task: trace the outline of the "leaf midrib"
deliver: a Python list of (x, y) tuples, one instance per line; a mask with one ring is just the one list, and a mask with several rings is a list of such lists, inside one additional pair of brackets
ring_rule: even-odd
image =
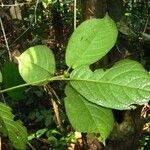
[[(81, 81), (90, 82), (104, 84), (110, 84), (114, 86), (118, 86), (128, 88), (136, 89), (137, 90), (138, 89), (142, 91), (150, 92), (150, 90), (142, 89), (143, 88), (138, 88), (130, 86), (128, 86), (120, 84), (109, 82), (100, 81), (92, 80), (82, 79), (74, 78), (70, 78), (70, 81)], [(146, 78), (145, 78), (143, 79), (148, 79)]]

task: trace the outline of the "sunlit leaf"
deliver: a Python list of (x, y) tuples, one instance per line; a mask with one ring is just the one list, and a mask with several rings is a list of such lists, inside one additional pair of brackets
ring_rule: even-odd
[(118, 33), (116, 26), (112, 19), (107, 15), (102, 19), (94, 19), (88, 20), (84, 22), (75, 30), (70, 39), (68, 45), (66, 52), (66, 62), (69, 67), (75, 68), (82, 65), (88, 65), (93, 63), (100, 59), (107, 54), (114, 45), (116, 41)]
[(65, 92), (67, 97), (65, 99), (65, 106), (67, 115), (72, 125), (76, 130), (80, 132), (93, 133), (100, 133), (100, 140), (104, 142), (105, 140), (109, 135), (112, 130), (114, 122), (114, 118), (111, 110), (92, 103), (88, 101), (78, 93), (72, 88), (68, 86), (67, 85)]
[[(53, 75), (55, 71), (55, 61), (54, 56), (52, 52), (47, 46), (39, 45), (37, 46), (31, 47), (28, 49), (18, 57), (17, 58), (17, 59), (19, 63), (19, 71), (22, 77), (27, 83), (31, 83), (35, 82), (34, 85), (40, 85), (48, 83), (48, 79), (50, 79)], [(44, 82), (39, 82), (42, 81)]]
[(71, 77), (73, 81), (71, 81), (71, 85), (82, 95), (87, 99), (92, 102), (102, 106), (110, 108), (123, 110), (124, 109), (128, 109), (135, 108), (135, 105), (141, 105), (147, 103), (150, 99), (150, 76), (148, 72), (142, 67), (142, 65), (135, 61), (129, 60), (124, 60), (117, 63), (111, 68), (105, 71), (103, 69), (99, 69), (93, 72), (87, 67), (81, 67), (76, 69), (72, 72)]
[(45, 9), (50, 3), (51, 5), (52, 1), (52, 0), (42, 0), (42, 3)]

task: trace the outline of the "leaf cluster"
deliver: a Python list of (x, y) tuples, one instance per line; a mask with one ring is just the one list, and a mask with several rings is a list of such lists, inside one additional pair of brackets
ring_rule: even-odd
[[(57, 76), (54, 75), (56, 71), (56, 65), (55, 58), (51, 49), (44, 45), (38, 45), (31, 47), (24, 52), (17, 58), (19, 65), (19, 72), (21, 76), (26, 83), (21, 85), (0, 91), (1, 93), (21, 87), (30, 85), (37, 86), (43, 86), (55, 81), (67, 81), (65, 92), (66, 97), (64, 100), (66, 113), (73, 128), (78, 131), (89, 133), (101, 133), (99, 138), (104, 144), (106, 139), (110, 134), (113, 128), (115, 120), (111, 109), (126, 110), (135, 109), (137, 105), (142, 105), (149, 102), (150, 96), (150, 79), (149, 74), (140, 63), (132, 60), (123, 60), (118, 62), (112, 67), (106, 70), (102, 69), (97, 69), (94, 71), (89, 70), (89, 66), (105, 56), (114, 46), (118, 35), (118, 30), (113, 20), (107, 15), (101, 19), (93, 19), (83, 22), (73, 33), (69, 41), (66, 52), (65, 59), (68, 69), (64, 71), (64, 74)], [(2, 77), (0, 74), (0, 81), (2, 81)], [(6, 119), (6, 123), (10, 123)], [(7, 134), (12, 131), (12, 128)], [(14, 146), (19, 149), (17, 145)]]

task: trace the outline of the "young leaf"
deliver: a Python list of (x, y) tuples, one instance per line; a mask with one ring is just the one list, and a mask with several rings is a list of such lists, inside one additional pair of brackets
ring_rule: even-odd
[(150, 76), (148, 72), (142, 67), (142, 65), (135, 61), (129, 60), (124, 60), (117, 63), (111, 68), (105, 71), (103, 69), (99, 69), (94, 72), (93, 72), (87, 67), (81, 67), (76, 69), (71, 73), (71, 77), (73, 81), (71, 81), (71, 85), (82, 95), (87, 99), (92, 102), (105, 107), (122, 110), (124, 109), (128, 109), (135, 108), (135, 105), (141, 105), (148, 102), (150, 98)]
[(114, 123), (114, 118), (111, 110), (89, 102), (72, 88), (68, 86), (67, 86), (65, 90), (65, 92), (67, 96), (65, 99), (65, 106), (67, 115), (72, 125), (76, 130), (80, 132), (95, 133), (100, 133), (100, 140), (104, 142), (105, 140), (109, 135), (112, 130)]
[[(2, 75), (3, 73), (3, 82), (4, 88), (8, 88), (19, 85), (24, 83), (24, 82), (19, 73), (19, 72), (14, 63), (9, 62), (5, 62), (3, 66)], [(13, 99), (11, 100), (17, 101), (21, 99), (22, 99), (23, 95), (23, 93), (25, 89), (23, 86), (22, 88), (20, 88), (13, 90), (7, 92), (7, 94)]]
[(14, 121), (14, 116), (11, 112), (11, 108), (6, 105), (2, 103), (0, 103), (0, 132), (1, 132), (8, 135), (9, 138), (12, 143), (16, 149), (21, 150), (26, 150), (27, 137), (28, 137), (26, 129), (22, 124), (21, 121)]
[(0, 70), (0, 84), (2, 81), (2, 75)]
[[(48, 82), (47, 80), (52, 77), (55, 71), (55, 61), (54, 56), (52, 52), (47, 46), (39, 45), (37, 46), (31, 47), (28, 49), (18, 57), (17, 58), (17, 59), (19, 63), (19, 71), (23, 79), (28, 83), (39, 82), (40, 82), (40, 83), (36, 83), (33, 85), (40, 85), (45, 84)], [(42, 82), (39, 81), (44, 81)]]
[(66, 62), (69, 67), (75, 68), (82, 65), (88, 65), (93, 63), (100, 59), (107, 54), (114, 45), (116, 41), (118, 33), (117, 28), (115, 24), (111, 18), (107, 15), (102, 19), (94, 19), (88, 20), (82, 23), (75, 31), (72, 35), (69, 41), (68, 46), (66, 52)]

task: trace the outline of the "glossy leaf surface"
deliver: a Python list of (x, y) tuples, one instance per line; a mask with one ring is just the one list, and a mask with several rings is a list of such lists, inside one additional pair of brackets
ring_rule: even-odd
[(47, 80), (52, 77), (55, 71), (55, 61), (54, 56), (52, 52), (47, 46), (39, 45), (37, 46), (31, 47), (28, 49), (18, 57), (17, 58), (17, 59), (19, 63), (19, 71), (22, 77), (27, 83), (31, 83), (36, 82), (43, 81), (45, 82), (37, 83), (33, 84), (36, 85), (40, 85), (45, 84), (48, 82)]
[(100, 59), (107, 54), (114, 45), (116, 41), (118, 33), (116, 26), (112, 19), (107, 15), (102, 19), (94, 19), (88, 20), (84, 22), (75, 30), (70, 39), (68, 45), (66, 52), (66, 62), (69, 67), (75, 68), (82, 65), (88, 65), (93, 63)]
[(80, 132), (95, 133), (100, 133), (101, 137), (100, 137), (103, 143), (110, 133), (112, 129), (114, 124), (114, 120), (112, 112), (110, 109), (104, 108), (88, 101), (78, 93), (72, 88), (68, 86), (67, 85), (65, 92), (67, 97), (65, 99), (65, 106), (67, 115), (72, 125), (76, 130)]
[(141, 105), (148, 102), (150, 98), (150, 76), (148, 72), (142, 67), (142, 65), (135, 61), (129, 60), (122, 60), (114, 65), (113, 67), (105, 71), (103, 69), (99, 69), (93, 72), (87, 67), (81, 67), (76, 69), (72, 72), (71, 77), (73, 81), (71, 81), (71, 85), (82, 95), (87, 99), (92, 102), (102, 106), (110, 108), (123, 110), (124, 109), (128, 109), (135, 108), (134, 104), (135, 105)]

